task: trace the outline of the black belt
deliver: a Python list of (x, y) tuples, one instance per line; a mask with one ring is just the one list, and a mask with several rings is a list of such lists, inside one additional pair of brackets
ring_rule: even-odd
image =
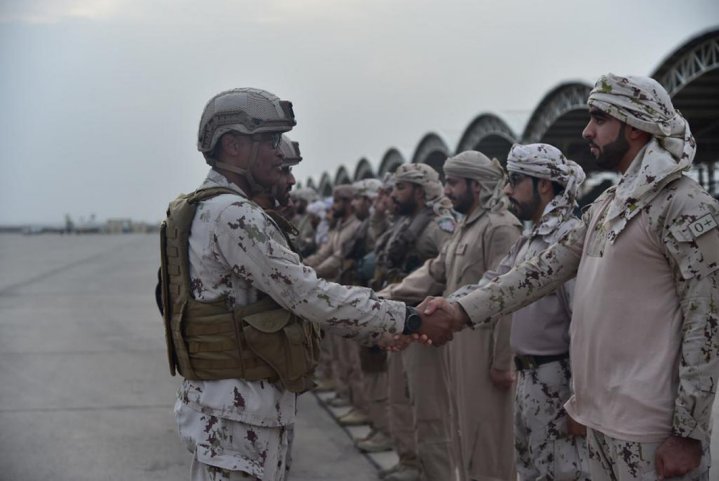
[(552, 355), (516, 355), (514, 359), (517, 371), (529, 369), (536, 369), (538, 366), (552, 362), (564, 360), (569, 358), (569, 353), (562, 353), (564, 354)]

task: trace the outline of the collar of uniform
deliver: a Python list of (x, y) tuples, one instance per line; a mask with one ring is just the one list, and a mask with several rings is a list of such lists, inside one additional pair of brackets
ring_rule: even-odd
[(351, 223), (356, 219), (358, 220), (355, 215), (350, 215), (344, 220), (339, 223), (338, 228), (340, 230), (344, 229), (345, 227)]
[(220, 186), (229, 188), (236, 191), (240, 195), (245, 198), (249, 198), (245, 192), (238, 186), (230, 181), (223, 175), (214, 169), (210, 169), (210, 170), (205, 180), (200, 188), (215, 187)]
[(480, 206), (478, 206), (468, 215), (463, 218), (462, 225), (467, 226), (472, 224), (475, 222), (487, 212), (487, 209), (485, 209)]

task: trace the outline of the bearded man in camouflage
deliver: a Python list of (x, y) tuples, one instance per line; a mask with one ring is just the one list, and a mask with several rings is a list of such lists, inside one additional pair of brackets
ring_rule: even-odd
[(572, 418), (587, 426), (590, 474), (593, 481), (654, 479), (709, 480), (710, 417), (719, 375), (719, 203), (683, 172), (690, 167), (697, 147), (687, 122), (673, 106), (666, 90), (652, 78), (608, 74), (598, 80), (588, 99), (590, 121), (582, 133), (600, 167), (623, 173), (618, 185), (607, 190), (586, 211), (579, 226), (547, 250), (452, 304), (436, 298), (427, 302), (423, 312), (452, 317), (456, 328), (467, 322), (474, 325), (489, 322), (498, 314), (511, 312), (547, 295), (576, 274), (575, 300), (570, 333), (570, 354), (575, 392), (565, 406)]
[[(569, 329), (572, 312), (571, 306), (575, 280), (570, 280), (548, 295), (513, 314), (510, 341), (517, 369), (517, 382), (514, 406), (514, 435), (516, 467), (522, 481), (550, 480), (561, 481), (588, 481), (587, 451), (581, 428), (567, 414), (563, 406), (571, 394), (571, 372), (569, 362)], [(510, 202), (510, 209), (520, 220), (532, 223), (532, 227), (509, 249), (509, 253), (494, 268), (483, 275), (479, 284), (489, 282), (498, 275), (508, 272), (513, 266), (533, 257), (563, 237), (582, 222), (574, 215), (577, 195), (585, 176), (581, 167), (564, 156), (559, 149), (547, 144), (514, 145), (507, 156), (508, 181), (503, 190)], [(477, 285), (469, 285), (451, 295), (450, 299), (459, 298), (475, 289)]]
[[(412, 386), (425, 398), (420, 398), (420, 407), (426, 406), (423, 420), (432, 430), (425, 427), (418, 434), (418, 445), (423, 442), (437, 452), (451, 453), (444, 464), (436, 462), (425, 469), (428, 479), (451, 479), (457, 470), (461, 481), (515, 480), (512, 446), (512, 357), (509, 342), (510, 322), (508, 318), (489, 329), (469, 330), (461, 333), (445, 347), (438, 349), (427, 349), (420, 346), (410, 346), (423, 354), (421, 366)], [(398, 283), (388, 286), (378, 295), (407, 302), (417, 302), (430, 294), (451, 293), (461, 286), (478, 281), (487, 270), (495, 267), (521, 233), (521, 224), (507, 209), (507, 200), (502, 191), (505, 175), (500, 163), (477, 151), (465, 151), (446, 160), (443, 167), (446, 178), (444, 192), (456, 211), (465, 216), (437, 255)]]
[(338, 334), (370, 342), (387, 333), (424, 331), (438, 344), (450, 337), (446, 327), (418, 320), (414, 311), (398, 302), (378, 300), (369, 289), (345, 287), (318, 279), (314, 271), (301, 263), (298, 255), (290, 249), (285, 233), (251, 198), (281, 182), (283, 157), (279, 149), (281, 136), (295, 125), (291, 104), (264, 90), (244, 88), (222, 92), (211, 99), (205, 107), (199, 126), (198, 146), (212, 170), (195, 193), (181, 196), (171, 203), (162, 230), (162, 250), (161, 291), (171, 373), (178, 371), (185, 378), (179, 389), (175, 410), (180, 435), (194, 455), (191, 474), (192, 480), (233, 480), (238, 479), (285, 480), (287, 471), (298, 394), (312, 387), (312, 373), (318, 353), (316, 322)]

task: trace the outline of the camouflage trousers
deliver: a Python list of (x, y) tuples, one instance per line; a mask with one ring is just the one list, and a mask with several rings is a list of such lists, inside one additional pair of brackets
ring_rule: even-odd
[(191, 481), (229, 481), (242, 480), (285, 481), (290, 465), (290, 453), (293, 436), (293, 425), (274, 427), (261, 427), (198, 412), (178, 401), (175, 406), (175, 414), (180, 436), (194, 456), (191, 471)]
[[(619, 440), (595, 430), (587, 428), (589, 455), (589, 462), (592, 481), (657, 481), (659, 477), (656, 472), (655, 461), (655, 452), (661, 443), (644, 443)], [(684, 476), (668, 478), (672, 481), (709, 481), (709, 475), (710, 455), (709, 446), (705, 446), (700, 466)]]
[(589, 479), (586, 440), (580, 437), (575, 437), (567, 435), (567, 415), (563, 406), (570, 396), (571, 375), (568, 360), (561, 360), (540, 365), (536, 368), (518, 371), (514, 413), (516, 466), (521, 481), (580, 481)]

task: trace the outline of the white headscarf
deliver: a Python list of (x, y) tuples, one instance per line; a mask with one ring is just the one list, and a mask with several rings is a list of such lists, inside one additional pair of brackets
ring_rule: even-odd
[(565, 157), (560, 150), (549, 144), (538, 143), (525, 145), (514, 144), (510, 150), (507, 160), (507, 171), (525, 174), (532, 177), (550, 180), (559, 184), (565, 189), (561, 195), (556, 195), (545, 208), (544, 213), (532, 232), (539, 235), (546, 236), (554, 232), (571, 216), (574, 209), (577, 205), (576, 200), (579, 189), (585, 178), (585, 174), (581, 166)]
[(653, 135), (652, 139), (639, 153), (617, 184), (614, 198), (607, 211), (608, 240), (613, 243), (629, 221), (661, 191), (665, 185), (679, 177), (691, 166), (696, 150), (696, 144), (688, 124), (679, 111), (675, 110), (668, 93), (656, 80), (647, 77), (633, 76), (622, 77), (610, 74), (600, 77), (589, 96), (588, 107), (598, 109), (631, 126)]
[(379, 191), (383, 186), (382, 181), (378, 179), (363, 179), (353, 183), (352, 186), (354, 190), (355, 196), (364, 196), (370, 199), (375, 199), (378, 195)]

